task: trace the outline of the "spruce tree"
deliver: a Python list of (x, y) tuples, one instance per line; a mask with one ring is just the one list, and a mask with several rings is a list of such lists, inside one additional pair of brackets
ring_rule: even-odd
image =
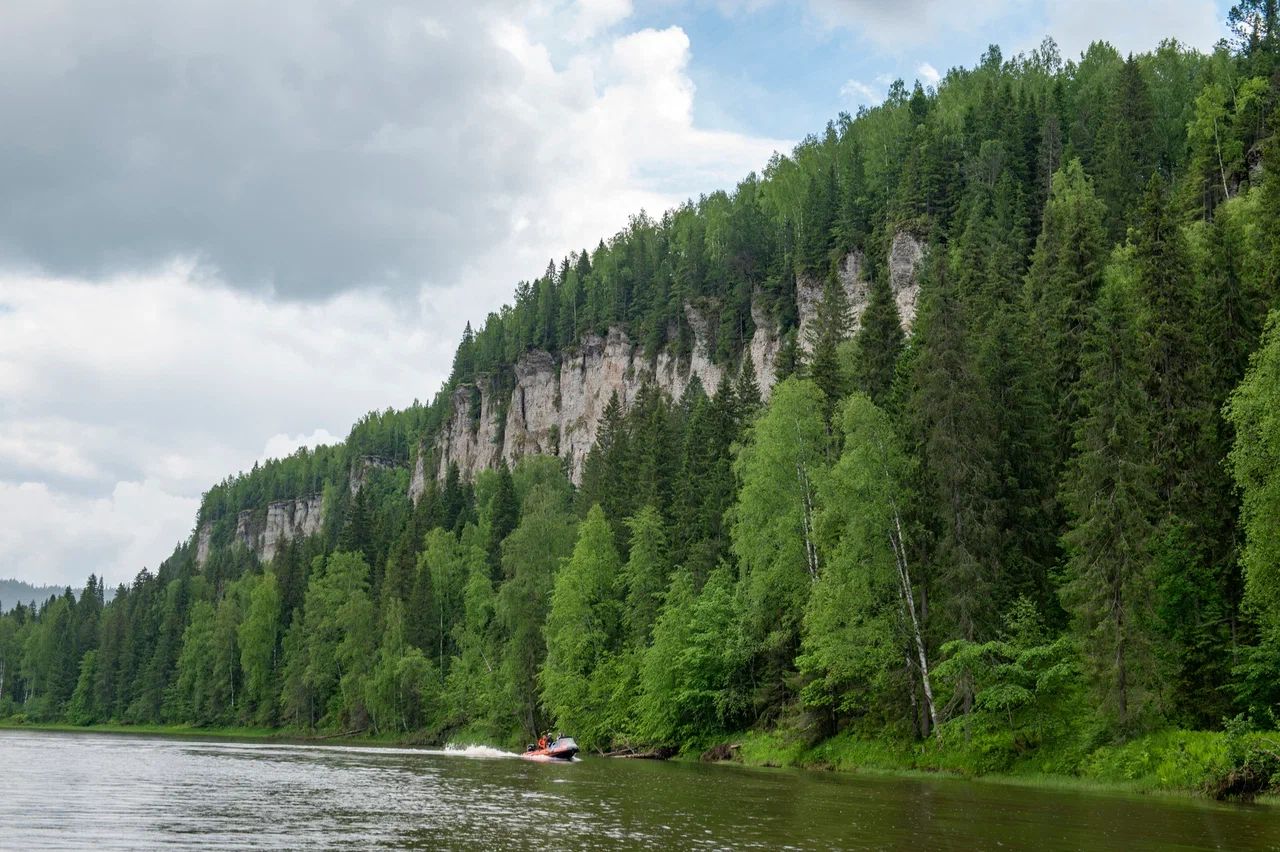
[(495, 487), (489, 506), (487, 550), (492, 570), (491, 579), (496, 580), (500, 578), (501, 566), (500, 544), (517, 526), (519, 518), (519, 509), (510, 469), (504, 459), (499, 462)]
[(1071, 452), (1073, 425), (1081, 414), (1075, 397), (1084, 337), (1101, 282), (1107, 253), (1104, 226), (1105, 206), (1095, 196), (1092, 184), (1078, 159), (1073, 159), (1052, 178), (1052, 187), (1026, 282), (1028, 306), (1033, 316), (1034, 345), (1046, 354), (1046, 375), (1055, 428), (1053, 455), (1054, 470), (1060, 470)]
[(1141, 349), (1134, 326), (1135, 305), (1116, 286), (1102, 291), (1086, 338), (1079, 397), (1084, 414), (1076, 428), (1076, 454), (1068, 465), (1062, 493), (1070, 524), (1064, 542), (1068, 553), (1061, 596), (1085, 655), (1088, 678), (1100, 711), (1125, 732), (1147, 722), (1159, 702), (1161, 678), (1156, 659), (1155, 583), (1150, 550), (1152, 530), (1150, 519), (1157, 500), (1152, 464), (1148, 401), (1141, 379)]
[(763, 403), (762, 394), (752, 358), (744, 357), (738, 380), (735, 386), (735, 392), (742, 415), (745, 421), (752, 419)]
[(1131, 54), (1122, 66), (1109, 104), (1101, 145), (1101, 161), (1098, 167), (1099, 193), (1108, 206), (1108, 232), (1113, 241), (1122, 238), (1144, 186), (1156, 170), (1158, 159), (1155, 131), (1155, 110), (1149, 86), (1137, 59)]
[(855, 337), (858, 358), (856, 385), (878, 405), (887, 405), (898, 360), (903, 349), (905, 340), (897, 305), (886, 275), (877, 275), (871, 282), (869, 302), (861, 318), (861, 325)]
[[(984, 382), (977, 369), (966, 306), (960, 301), (941, 252), (930, 257), (921, 286), (922, 304), (916, 333), (918, 350), (913, 359), (908, 419), (922, 465), (921, 511), (936, 530), (929, 562), (942, 594), (941, 608), (949, 624), (949, 635), (971, 641), (988, 634), (994, 618), (994, 585), (998, 578), (998, 529), (992, 499), (996, 484), (993, 417)], [(972, 705), (971, 693), (960, 696), (966, 710)]]
[(839, 347), (849, 334), (852, 324), (847, 298), (839, 281), (834, 274), (828, 276), (816, 316), (807, 333), (807, 345), (809, 352), (806, 374), (824, 394), (824, 414), (829, 424), (836, 404), (849, 391), (849, 378), (841, 361)]

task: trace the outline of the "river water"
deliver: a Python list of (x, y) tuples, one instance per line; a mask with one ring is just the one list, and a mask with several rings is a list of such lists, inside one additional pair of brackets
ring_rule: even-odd
[(589, 758), (567, 765), (530, 763), (489, 748), (431, 750), (262, 743), (96, 734), (0, 731), (0, 849), (254, 848), (585, 849), (1085, 849), (1089, 850), (1280, 849), (1280, 810), (1189, 801), (1031, 789), (945, 779), (901, 780), (828, 773)]

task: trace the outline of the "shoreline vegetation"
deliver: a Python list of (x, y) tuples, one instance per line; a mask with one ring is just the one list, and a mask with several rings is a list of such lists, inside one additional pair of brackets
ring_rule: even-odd
[[(666, 758), (676, 762), (703, 762), (755, 768), (791, 769), (901, 779), (945, 779), (1031, 788), (1255, 803), (1274, 807), (1280, 804), (1280, 795), (1263, 791), (1246, 797), (1214, 795), (1216, 786), (1230, 769), (1231, 733), (1165, 730), (1118, 746), (1100, 748), (1085, 759), (1079, 772), (1055, 771), (1039, 760), (997, 771), (975, 771), (962, 748), (944, 749), (932, 741), (879, 741), (838, 736), (811, 747), (789, 744), (779, 732), (750, 732), (702, 752), (685, 752)], [(0, 718), (0, 730), (147, 736), (309, 745), (436, 748), (479, 745), (503, 748), (470, 738), (442, 743), (419, 732), (405, 735), (379, 735), (366, 732), (317, 733), (283, 728), (231, 727), (198, 727), (187, 725), (70, 724), (21, 721)], [(1272, 746), (1280, 746), (1280, 732), (1269, 732), (1251, 737)], [(608, 759), (610, 755), (591, 755), (591, 759)]]

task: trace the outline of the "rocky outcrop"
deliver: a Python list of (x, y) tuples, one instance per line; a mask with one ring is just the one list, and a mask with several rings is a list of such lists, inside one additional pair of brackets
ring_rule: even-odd
[(456, 463), (463, 475), (469, 478), (480, 470), (491, 468), (497, 464), (501, 447), (497, 445), (498, 423), (493, 388), (486, 379), (473, 386), (461, 386), (454, 391), (451, 401), (451, 416), (442, 428), (440, 443), (444, 450), (440, 455), (437, 475), (441, 480), (446, 476), (450, 463)]
[(891, 288), (894, 294), (903, 327), (909, 331), (914, 321), (919, 292), (919, 287), (917, 271), (924, 254), (924, 246), (911, 234), (900, 230), (895, 235), (891, 244), (888, 262)]
[(755, 329), (748, 351), (762, 396), (766, 400), (770, 397), (776, 374), (776, 362), (780, 346), (779, 334), (773, 320), (764, 309), (759, 299), (752, 299), (751, 314)]
[[(856, 328), (869, 300), (870, 282), (863, 276), (864, 258), (860, 251), (847, 254), (837, 267), (836, 275), (849, 306), (853, 327)], [(798, 341), (802, 349), (808, 350), (808, 332), (819, 311), (825, 285), (824, 281), (814, 276), (799, 275), (796, 282), (797, 304), (797, 315), (799, 319)]]
[[(672, 399), (679, 399), (695, 375), (711, 394), (724, 376), (727, 367), (712, 360), (714, 306), (685, 305), (685, 319), (694, 337), (692, 352), (682, 358), (665, 349), (651, 358), (619, 328), (611, 328), (606, 336), (588, 335), (576, 349), (561, 353), (559, 359), (545, 350), (525, 353), (514, 366), (514, 386), (507, 392), (488, 379), (454, 390), (450, 416), (439, 433), (434, 460), (420, 451), (409, 494), (416, 500), (425, 490), (428, 469), (442, 479), (453, 462), (467, 479), (505, 459), (510, 465), (527, 454), (550, 454), (566, 459), (573, 481), (580, 481), (583, 461), (595, 441), (599, 420), (614, 393), (625, 408), (633, 403), (642, 386), (651, 382)], [(914, 319), (918, 287), (916, 272), (924, 248), (913, 235), (901, 231), (892, 239), (888, 275), (906, 329)], [(749, 357), (766, 400), (773, 385), (780, 342), (777, 328), (757, 298), (750, 311), (756, 328), (744, 356)], [(868, 302), (870, 289), (863, 256), (855, 251), (844, 258), (835, 271), (851, 307), (855, 327)], [(823, 282), (806, 276), (797, 281), (797, 306), (801, 344), (820, 307)]]
[(428, 479), (429, 453), (428, 449), (424, 443), (420, 443), (418, 446), (409, 488), (409, 497), (415, 504), (426, 490)]
[[(726, 368), (712, 362), (708, 315), (690, 306), (685, 313), (694, 337), (693, 352), (684, 360), (665, 351), (650, 359), (621, 329), (612, 328), (606, 336), (589, 335), (576, 350), (564, 353), (559, 364), (548, 351), (531, 351), (522, 356), (514, 367), (515, 385), (511, 392), (500, 431), (494, 415), (498, 408), (493, 387), (483, 381), (479, 386), (478, 419), (474, 417), (476, 388), (464, 387), (454, 391), (452, 413), (442, 432), (437, 476), (444, 476), (453, 462), (467, 478), (505, 458), (510, 464), (531, 453), (557, 455), (568, 460), (572, 477), (578, 481), (586, 454), (594, 443), (600, 418), (615, 392), (624, 407), (630, 406), (645, 383), (652, 383), (674, 400), (680, 398), (695, 375), (710, 393), (722, 379)], [(777, 335), (772, 342), (762, 341), (755, 347), (761, 365), (772, 373)], [(415, 490), (421, 495), (425, 482)]]
[(349, 484), (350, 492), (353, 497), (362, 489), (371, 474), (375, 471), (393, 469), (400, 466), (395, 460), (378, 456), (364, 455), (353, 461), (349, 477)]
[(292, 500), (273, 501), (267, 505), (265, 515), (258, 510), (251, 509), (242, 511), (237, 515), (237, 523), (233, 543), (251, 549), (263, 563), (271, 561), (283, 545), (297, 539), (302, 539), (321, 531), (323, 524), (323, 499), (320, 493)]
[(207, 520), (200, 525), (196, 535), (196, 554), (195, 558), (197, 570), (201, 568), (207, 563), (210, 551), (213, 528), (212, 522)]

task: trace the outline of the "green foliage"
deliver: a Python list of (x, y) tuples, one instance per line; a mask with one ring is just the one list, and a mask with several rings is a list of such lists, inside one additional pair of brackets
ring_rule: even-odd
[(820, 486), (817, 502), (820, 507), (815, 526), (824, 564), (805, 611), (802, 653), (796, 660), (800, 671), (810, 679), (801, 695), (806, 705), (842, 718), (871, 716), (873, 722), (893, 715), (887, 706), (901, 689), (900, 673), (908, 637), (893, 540), (895, 533), (895, 506), (906, 503), (910, 470), (887, 416), (865, 396), (855, 395), (845, 401), (840, 416), (845, 451)]
[[(1167, 785), (1211, 777), (1230, 796), (1273, 777), (1255, 737), (1143, 734), (1171, 726), (1216, 727), (1233, 714), (1270, 726), (1280, 708), (1280, 498), (1276, 498), (1279, 318), (1262, 328), (1280, 293), (1280, 183), (1274, 169), (1275, 3), (1241, 2), (1228, 18), (1238, 41), (1208, 57), (1171, 41), (1127, 59), (1101, 41), (1067, 64), (1050, 40), (1028, 55), (1005, 57), (996, 46), (931, 89), (895, 82), (885, 103), (840, 118), (740, 183), (653, 218), (643, 213), (591, 250), (571, 253), (516, 287), (513, 301), (464, 331), (448, 381), (432, 402), (364, 416), (341, 444), (302, 450), (214, 485), (202, 501), (193, 539), (108, 597), (99, 581), (0, 614), (0, 715), (89, 723), (261, 724), (441, 740), (457, 735), (518, 744), (555, 722), (593, 748), (704, 745), (751, 726), (744, 753), (762, 759), (950, 769), (1074, 772)], [(524, 356), (558, 370), (607, 335), (634, 343), (637, 370), (686, 384), (679, 400), (648, 384), (611, 399), (585, 458), (552, 426), (547, 454), (475, 474), (448, 456), (442, 424), (493, 415), (501, 438)], [(277, 542), (268, 565), (242, 543), (301, 499), (319, 499), (325, 522), (315, 535)], [(904, 235), (928, 245), (911, 332), (902, 331)], [(837, 271), (856, 267), (866, 305), (856, 329)], [(688, 368), (696, 345), (724, 378), (709, 389)], [(824, 296), (801, 337), (799, 293), (821, 282)], [(406, 498), (411, 469), (428, 474), (416, 504)]]
[(1077, 649), (1070, 635), (1050, 637), (1034, 604), (1027, 598), (1019, 598), (1005, 617), (1005, 626), (999, 638), (979, 644), (958, 639), (943, 646), (944, 660), (934, 669), (939, 682), (957, 687), (963, 684), (973, 684), (975, 712), (950, 723), (943, 739), (963, 740), (968, 764), (979, 771), (1008, 771), (1019, 756), (1034, 750), (1056, 751), (1078, 739), (1077, 725), (1084, 713)]
[(759, 676), (764, 690), (785, 691), (784, 674), (791, 666), (799, 643), (800, 625), (811, 588), (820, 575), (821, 563), (815, 531), (817, 495), (826, 474), (828, 439), (822, 416), (824, 397), (818, 386), (807, 380), (789, 379), (775, 387), (769, 407), (752, 426), (750, 443), (743, 447), (736, 463), (742, 485), (733, 516), (732, 549), (740, 567), (746, 618), (745, 628), (756, 644), (763, 668)]
[(1062, 496), (1071, 524), (1065, 539), (1068, 557), (1061, 595), (1088, 661), (1087, 671), (1101, 710), (1123, 728), (1130, 727), (1152, 709), (1160, 681), (1154, 660), (1154, 577), (1149, 551), (1154, 494), (1146, 400), (1139, 379), (1139, 345), (1133, 329), (1133, 306), (1118, 286), (1104, 290), (1086, 338), (1081, 383), (1081, 403), (1086, 413), (1076, 427), (1076, 454), (1069, 466)]
[(1248, 373), (1231, 397), (1227, 412), (1236, 432), (1235, 444), (1230, 455), (1232, 471), (1242, 495), (1242, 524), (1245, 535), (1245, 545), (1242, 556), (1249, 600), (1271, 630), (1280, 629), (1280, 312), (1273, 312), (1269, 318), (1261, 347), (1253, 356)]
[(544, 632), (548, 654), (540, 672), (542, 703), (561, 728), (576, 731), (587, 747), (608, 742), (611, 730), (598, 724), (609, 705), (592, 701), (594, 697), (607, 697), (607, 691), (592, 690), (593, 681), (602, 680), (597, 671), (618, 649), (621, 615), (616, 589), (622, 567), (608, 522), (602, 509), (596, 504), (578, 529), (578, 537), (572, 555), (556, 574)]
[(700, 593), (695, 592), (692, 578), (686, 571), (675, 572), (665, 603), (653, 630), (653, 642), (645, 654), (640, 672), (640, 691), (636, 704), (639, 734), (645, 741), (668, 744), (704, 741), (731, 728), (742, 717), (742, 699), (735, 688), (734, 672), (741, 664), (736, 637), (740, 615), (730, 576), (721, 569), (709, 576)]

